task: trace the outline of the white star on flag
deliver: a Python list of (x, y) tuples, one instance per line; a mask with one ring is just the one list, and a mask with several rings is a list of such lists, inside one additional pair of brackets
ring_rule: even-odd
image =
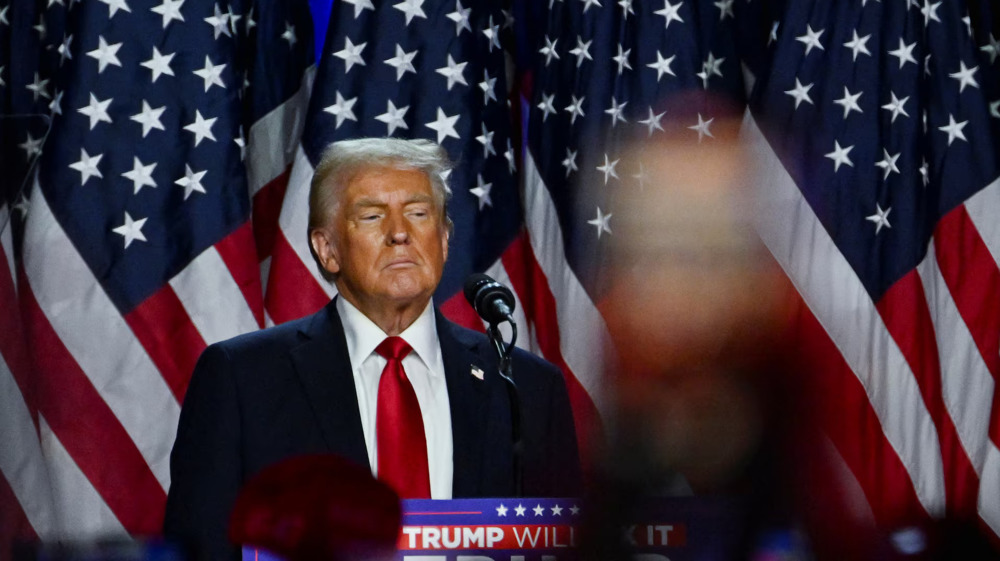
[(287, 41), (289, 45), (289, 48), (293, 47), (297, 42), (297, 37), (295, 33), (295, 27), (289, 23), (286, 22), (285, 27), (285, 31), (281, 34), (281, 38)]
[[(387, 136), (391, 136), (397, 128), (408, 130), (408, 126), (405, 121), (404, 118), (410, 106), (405, 106), (401, 108), (397, 108), (391, 99), (387, 101), (387, 108), (386, 112), (375, 117), (375, 119), (387, 124), (388, 128)], [(340, 119), (339, 114), (337, 119)], [(337, 126), (339, 127), (339, 122)]]
[[(131, 13), (131, 10), (125, 0), (99, 0), (109, 6), (109, 20), (114, 17), (118, 10), (123, 10), (123, 11)], [(49, 7), (52, 3), (50, 0)]]
[(336, 100), (334, 104), (324, 108), (324, 111), (335, 116), (336, 120), (335, 128), (339, 128), (345, 120), (357, 121), (356, 115), (353, 111), (353, 107), (357, 101), (357, 97), (349, 99), (345, 99), (339, 91), (335, 92)]
[(447, 79), (447, 89), (449, 92), (455, 83), (459, 83), (463, 85), (468, 85), (463, 75), (467, 62), (456, 63), (451, 55), (447, 54), (447, 66), (436, 69), (436, 72), (446, 77)]
[(849, 159), (848, 154), (854, 147), (853, 145), (843, 148), (840, 146), (838, 141), (835, 141), (834, 151), (825, 155), (825, 157), (832, 159), (834, 162), (835, 168), (835, 172), (839, 171), (839, 167), (843, 164), (853, 167), (853, 162)]
[(544, 37), (545, 45), (539, 51), (545, 58), (545, 63), (547, 67), (553, 59), (559, 60), (560, 58), (556, 49), (558, 38), (553, 42), (547, 35)]
[(699, 137), (698, 140), (700, 143), (706, 135), (711, 138), (715, 138), (714, 137), (710, 130), (710, 126), (714, 119), (713, 117), (707, 121), (705, 121), (700, 113), (698, 113), (698, 122), (696, 125), (690, 126), (688, 128), (697, 132)]
[(817, 48), (820, 50), (825, 50), (819, 39), (826, 30), (822, 29), (815, 31), (811, 28), (811, 25), (807, 25), (807, 30), (804, 35), (796, 37), (796, 40), (802, 42), (806, 47), (805, 55), (808, 55), (813, 48)]
[(851, 111), (856, 111), (860, 113), (863, 113), (858, 101), (863, 92), (859, 92), (856, 94), (851, 94), (846, 86), (844, 88), (844, 94), (842, 98), (834, 101), (835, 104), (841, 105), (844, 109), (844, 118), (846, 119)]
[(451, 137), (456, 139), (460, 138), (456, 130), (455, 125), (460, 117), (460, 113), (453, 116), (447, 116), (442, 108), (438, 107), (436, 120), (427, 123), (426, 126), (437, 132), (437, 141), (440, 145), (446, 138)]
[(648, 130), (648, 136), (652, 136), (655, 130), (664, 131), (664, 130), (660, 122), (666, 113), (665, 111), (655, 115), (653, 110), (650, 106), (648, 109), (648, 116), (646, 119), (638, 121), (639, 123), (647, 126)]
[(577, 151), (573, 151), (567, 148), (567, 153), (566, 157), (562, 160), (561, 164), (566, 170), (566, 177), (568, 178), (571, 173), (578, 170), (578, 167), (576, 163)]
[(489, 41), (489, 49), (491, 53), (494, 48), (500, 49), (499, 34), (499, 25), (495, 25), (493, 22), (493, 18), (492, 14), (489, 18), (488, 26), (482, 31)]
[(571, 116), (571, 124), (575, 124), (577, 117), (585, 117), (583, 109), (583, 103), (585, 99), (585, 95), (579, 98), (574, 94), (572, 94), (571, 104), (566, 107), (565, 111), (569, 112)]
[(664, 0), (664, 8), (653, 13), (665, 17), (665, 29), (668, 29), (672, 21), (684, 22), (684, 20), (680, 17), (679, 12), (683, 4), (682, 0), (675, 5), (671, 4), (669, 0)]
[(543, 122), (545, 122), (550, 114), (556, 113), (556, 110), (553, 104), (555, 95), (553, 94), (546, 94), (542, 93), (542, 100), (537, 106), (543, 113)]
[(892, 51), (888, 51), (889, 55), (897, 57), (899, 60), (899, 67), (901, 70), (908, 61), (916, 65), (917, 61), (913, 56), (913, 51), (917, 44), (916, 40), (911, 45), (906, 45), (901, 37), (899, 40), (899, 48)]
[(460, 36), (463, 30), (471, 32), (472, 30), (469, 20), (471, 12), (471, 8), (463, 8), (460, 0), (456, 0), (456, 6), (454, 11), (445, 16), (456, 23), (456, 36)]
[(891, 156), (887, 150), (883, 148), (884, 155), (883, 160), (875, 163), (876, 166), (882, 168), (884, 171), (884, 175), (883, 180), (887, 180), (891, 173), (900, 173), (896, 163), (901, 153), (898, 153)]
[(81, 186), (85, 185), (91, 177), (104, 178), (98, 167), (97, 167), (104, 154), (98, 154), (92, 157), (87, 153), (85, 149), (81, 148), (81, 156), (80, 160), (69, 165), (70, 168), (80, 172), (81, 176)]
[(892, 114), (890, 123), (894, 123), (898, 115), (902, 114), (906, 117), (910, 116), (905, 110), (905, 103), (909, 100), (909, 96), (899, 99), (897, 97), (894, 92), (890, 91), (891, 97), (890, 103), (883, 105), (882, 108), (891, 112)]
[(110, 65), (121, 67), (121, 63), (117, 56), (117, 52), (122, 46), (121, 42), (110, 45), (107, 44), (103, 36), (99, 36), (98, 39), (99, 44), (97, 49), (87, 52), (87, 56), (94, 58), (98, 63), (98, 74), (103, 73), (107, 66)]
[(488, 103), (490, 100), (497, 101), (495, 90), (496, 78), (491, 78), (487, 70), (484, 69), (484, 80), (479, 83), (479, 87), (484, 93), (484, 105)]
[(220, 76), (228, 64), (214, 65), (207, 54), (205, 57), (205, 65), (202, 69), (191, 71), (196, 75), (200, 77), (204, 80), (205, 93), (214, 85), (225, 89), (225, 85)]
[(368, 42), (363, 42), (357, 45), (353, 44), (349, 37), (345, 37), (345, 44), (342, 50), (332, 53), (335, 56), (345, 61), (345, 74), (349, 72), (355, 64), (362, 66), (367, 66), (361, 54)]
[(792, 89), (784, 92), (795, 99), (795, 108), (798, 108), (802, 101), (805, 101), (810, 104), (814, 104), (808, 93), (814, 84), (802, 85), (798, 78), (795, 78), (795, 87)]
[(944, 126), (938, 127), (938, 129), (948, 134), (948, 146), (950, 146), (956, 137), (967, 142), (967, 139), (962, 131), (968, 124), (967, 120), (960, 123), (956, 122), (953, 115), (949, 114), (949, 124)]
[(880, 204), (876, 204), (876, 213), (866, 217), (866, 220), (873, 222), (876, 226), (876, 236), (883, 227), (890, 228), (892, 227), (888, 220), (888, 216), (891, 211), (891, 207), (884, 210), (880, 208)]
[(404, 0), (403, 2), (393, 5), (394, 8), (401, 11), (405, 14), (406, 25), (409, 25), (414, 17), (420, 17), (426, 19), (427, 17), (423, 10), (422, 5), (424, 0)]
[(196, 191), (203, 194), (207, 192), (201, 182), (201, 181), (207, 173), (207, 171), (194, 172), (191, 168), (189, 164), (185, 164), (185, 175), (174, 182), (184, 188), (184, 200), (187, 200), (192, 193)]
[(419, 52), (416, 49), (409, 53), (405, 52), (400, 45), (396, 44), (395, 56), (384, 61), (387, 64), (396, 68), (397, 74), (397, 81), (401, 80), (403, 75), (407, 72), (417, 73), (412, 62)]
[(232, 36), (229, 23), (229, 15), (221, 11), (217, 3), (214, 7), (214, 15), (204, 18), (204, 21), (213, 27), (214, 38), (217, 39), (224, 34), (230, 37)]
[(854, 30), (852, 39), (844, 44), (845, 47), (851, 49), (854, 62), (856, 61), (859, 54), (863, 53), (870, 56), (871, 54), (866, 45), (867, 41), (871, 38), (870, 34), (863, 37), (859, 37), (856, 30)]
[(647, 66), (656, 70), (657, 72), (657, 82), (661, 79), (664, 74), (668, 74), (672, 76), (677, 76), (672, 70), (671, 65), (677, 55), (672, 55), (665, 59), (658, 50), (656, 53), (657, 58), (656, 62), (647, 64)]
[(149, 132), (153, 129), (165, 130), (160, 118), (166, 108), (165, 106), (155, 109), (151, 108), (148, 102), (143, 99), (142, 106), (142, 112), (131, 116), (130, 119), (142, 125), (142, 136), (145, 138)]
[(595, 168), (604, 174), (604, 184), (606, 185), (611, 177), (619, 180), (619, 177), (615, 169), (619, 161), (619, 160), (610, 161), (608, 156), (605, 152), (604, 157), (604, 164)]
[(613, 95), (611, 101), (612, 105), (609, 109), (605, 110), (605, 113), (610, 115), (612, 120), (611, 126), (615, 127), (618, 121), (624, 123), (628, 122), (622, 115), (625, 105), (629, 102), (625, 101), (618, 105), (614, 96)]
[(164, 55), (160, 53), (156, 46), (153, 46), (152, 57), (148, 60), (139, 64), (150, 69), (152, 73), (151, 78), (151, 82), (155, 83), (158, 78), (162, 75), (174, 76), (174, 72), (169, 65), (176, 53), (171, 53)]
[(114, 98), (109, 98), (100, 102), (93, 93), (90, 93), (90, 100), (88, 105), (78, 109), (78, 112), (89, 117), (90, 125), (92, 131), (99, 122), (113, 123), (107, 111), (108, 107), (112, 102)]
[(979, 88), (979, 85), (974, 76), (979, 66), (974, 66), (968, 69), (963, 61), (960, 61), (960, 70), (954, 73), (949, 74), (949, 76), (959, 81), (960, 85), (960, 93), (962, 93), (967, 85), (972, 87)]
[(596, 209), (596, 217), (593, 219), (588, 221), (588, 224), (595, 226), (597, 234), (597, 239), (601, 238), (602, 233), (606, 233), (611, 234), (612, 232), (610, 228), (609, 221), (613, 214), (604, 214), (599, 206)]
[(146, 242), (147, 240), (141, 230), (148, 218), (142, 218), (138, 220), (133, 220), (127, 211), (124, 214), (124, 222), (122, 225), (112, 229), (112, 232), (122, 235), (124, 239), (124, 249), (127, 249), (132, 242), (137, 240)]
[(162, 25), (165, 30), (173, 19), (174, 20), (185, 21), (180, 11), (182, 6), (186, 0), (164, 0), (161, 4), (152, 8), (150, 10), (162, 16)]
[(143, 186), (147, 186), (155, 188), (158, 187), (152, 178), (152, 174), (157, 164), (155, 162), (148, 165), (144, 165), (139, 158), (134, 156), (133, 159), (134, 161), (132, 170), (121, 174), (125, 178), (133, 181), (134, 194), (138, 194)]
[(585, 42), (583, 42), (581, 37), (577, 36), (577, 46), (569, 51), (569, 53), (577, 57), (577, 61), (576, 66), (579, 68), (585, 59), (588, 60), (593, 60), (589, 50), (593, 40)]
[(356, 20), (364, 10), (364, 9), (368, 9), (374, 11), (375, 8), (371, 0), (341, 0), (354, 6), (354, 16)]
[(484, 158), (487, 158), (491, 155), (496, 155), (496, 151), (493, 147), (493, 140), (495, 133), (488, 130), (485, 122), (481, 124), (482, 130), (482, 134), (474, 138), (484, 146)]
[(490, 196), (490, 192), (492, 188), (492, 183), (485, 183), (482, 174), (477, 174), (477, 186), (470, 188), (470, 192), (478, 198), (479, 211), (482, 211), (485, 206), (492, 206), (492, 201)]
[(198, 110), (196, 110), (195, 121), (192, 123), (183, 127), (186, 130), (194, 134), (195, 138), (194, 144), (197, 148), (201, 141), (207, 138), (212, 141), (216, 141), (211, 129), (217, 119), (218, 118), (204, 119)]

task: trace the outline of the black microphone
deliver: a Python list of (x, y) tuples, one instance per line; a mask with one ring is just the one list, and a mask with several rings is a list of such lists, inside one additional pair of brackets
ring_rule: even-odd
[(511, 321), (511, 316), (515, 306), (514, 297), (510, 289), (483, 273), (475, 273), (467, 277), (464, 286), (464, 293), (467, 300), (481, 318), (494, 325), (504, 321)]

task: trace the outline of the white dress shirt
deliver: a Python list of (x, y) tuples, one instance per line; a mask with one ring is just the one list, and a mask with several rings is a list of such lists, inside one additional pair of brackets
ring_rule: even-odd
[[(450, 499), (452, 495), (453, 467), (453, 443), (449, 400), (444, 371), (444, 365), (437, 332), (433, 306), (429, 303), (419, 317), (399, 335), (414, 349), (401, 362), (416, 395), (421, 411), (426, 439), (431, 499)], [(338, 297), (335, 304), (342, 322), (353, 373), (363, 431), (372, 472), (377, 476), (378, 457), (376, 433), (376, 415), (379, 380), (387, 361), (374, 350), (387, 336), (377, 325), (344, 298)]]

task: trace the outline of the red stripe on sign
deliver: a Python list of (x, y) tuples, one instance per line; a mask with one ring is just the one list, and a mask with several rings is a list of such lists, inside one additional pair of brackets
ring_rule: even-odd
[[(814, 412), (820, 425), (859, 483), (873, 512), (877, 525), (886, 529), (909, 523), (926, 523), (929, 519), (918, 497), (908, 472), (895, 451), (885, 438), (880, 422), (869, 401), (862, 385), (822, 326), (806, 306), (802, 305), (793, 331), (800, 339), (796, 346), (809, 361), (806, 366), (810, 377), (812, 394), (816, 396)], [(914, 516), (922, 516), (918, 521), (913, 520)]]
[(18, 303), (13, 281), (9, 269), (6, 265), (6, 254), (1, 244), (0, 247), (0, 300), (2, 312), (0, 312), (0, 352), (18, 386), (31, 415), (37, 429), (38, 423), (37, 409), (34, 397), (34, 385), (32, 381), (30, 360), (27, 350), (23, 327), (21, 323)]
[(63, 344), (41, 309), (25, 279), (21, 273), (21, 298), (28, 341), (32, 342), (31, 354), (38, 369), (38, 408), (61, 443), (127, 531), (134, 534), (156, 534), (161, 530), (166, 494), (128, 434)]
[[(595, 451), (590, 447), (597, 445), (603, 437), (603, 426), (598, 412), (591, 397), (572, 372), (562, 354), (559, 328), (555, 300), (545, 275), (537, 261), (528, 241), (526, 233), (522, 233), (504, 252), (501, 259), (522, 304), (527, 318), (534, 325), (536, 337), (543, 356), (563, 371), (567, 386), (582, 458), (592, 458)], [(574, 303), (561, 303), (568, 306)]]
[(183, 305), (170, 285), (165, 283), (161, 288), (126, 315), (124, 319), (146, 351), (178, 401), (183, 403), (183, 398), (196, 362), (201, 353), (206, 347), (206, 343), (192, 322)]
[(1000, 389), (1000, 342), (1000, 273), (990, 252), (983, 242), (965, 207), (961, 205), (940, 219), (935, 233), (935, 253), (940, 269), (954, 301), (995, 383), (989, 431), (990, 438), (995, 444), (1000, 445)]
[(292, 248), (282, 231), (278, 231), (276, 237), (265, 301), (265, 307), (272, 320), (277, 324), (300, 318), (314, 313), (328, 303), (330, 299), (307, 269), (306, 266)]
[(12, 559), (12, 546), (19, 541), (31, 541), (36, 540), (38, 536), (27, 518), (18, 500), (6, 479), (0, 473), (0, 561), (8, 561)]
[(243, 295), (259, 326), (264, 328), (264, 316), (263, 287), (261, 286), (260, 267), (252, 249), (255, 244), (254, 237), (250, 222), (248, 222), (218, 242), (215, 246), (220, 256), (226, 265)]
[(287, 166), (283, 172), (263, 186), (252, 198), (252, 214), (253, 234), (256, 242), (257, 258), (260, 262), (271, 255), (279, 230), (279, 218), (290, 175), (291, 166)]
[(942, 387), (940, 363), (934, 327), (921, 279), (915, 269), (895, 283), (875, 306), (893, 339), (899, 347), (915, 377), (925, 404), (937, 430), (942, 456), (946, 489), (946, 508), (950, 517), (966, 520), (977, 519), (976, 500), (978, 494), (979, 478), (962, 444), (955, 425), (945, 406)]

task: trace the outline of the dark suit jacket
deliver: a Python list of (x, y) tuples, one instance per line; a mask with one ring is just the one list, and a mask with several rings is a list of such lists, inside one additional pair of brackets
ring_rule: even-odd
[[(171, 455), (171, 480), (164, 525), (165, 536), (199, 548), (214, 560), (236, 555), (225, 537), (230, 511), (243, 482), (264, 467), (296, 455), (312, 453), (336, 453), (365, 466), (369, 466), (349, 356), (339, 316), (333, 302), (314, 315), (262, 331), (244, 335), (209, 346), (198, 361), (183, 404), (176, 440)], [(437, 312), (436, 319), (451, 409), (454, 454), (453, 497), (510, 497), (513, 493), (510, 416), (505, 386), (497, 373), (496, 354), (485, 335), (454, 325)], [(553, 365), (518, 349), (513, 356), (513, 371), (521, 396), (525, 496), (573, 496), (581, 490), (580, 469), (573, 422), (563, 377)], [(474, 365), (486, 373), (482, 381), (470, 373)]]

